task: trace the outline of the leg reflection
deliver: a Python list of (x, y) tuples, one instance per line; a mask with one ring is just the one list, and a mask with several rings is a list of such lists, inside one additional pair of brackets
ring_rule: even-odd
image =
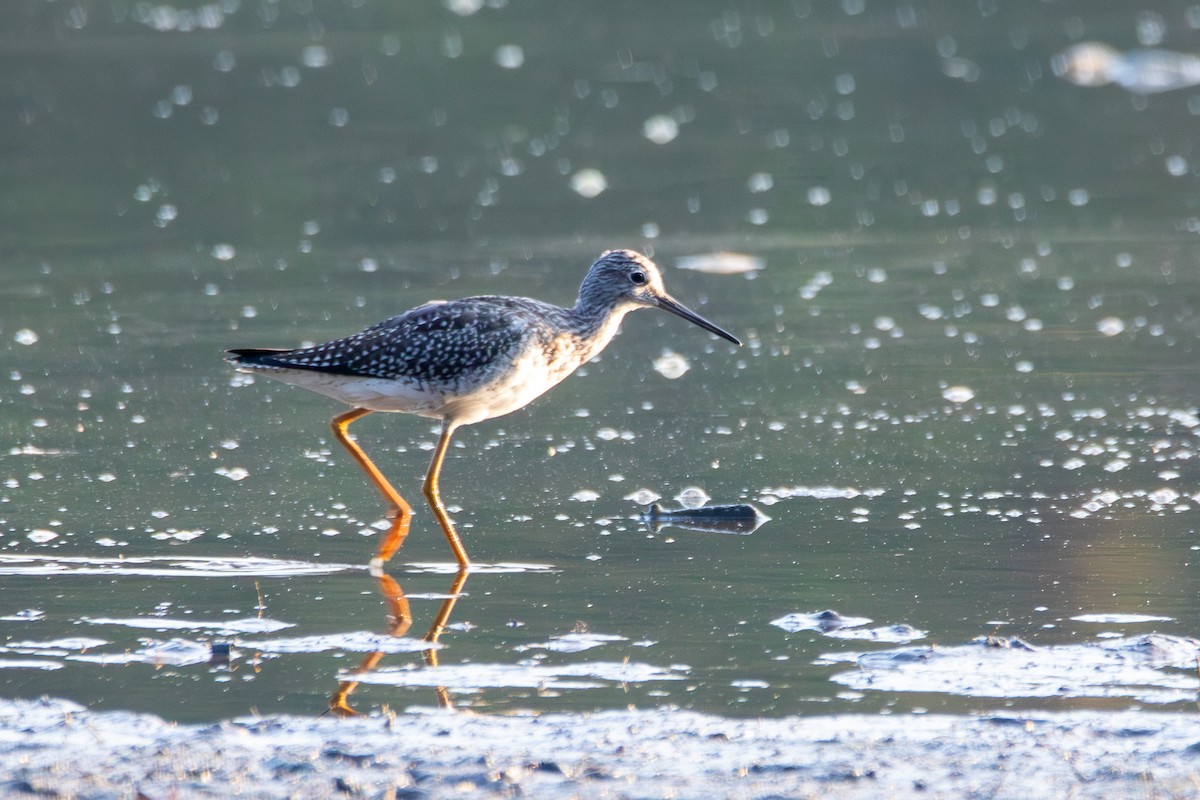
[[(393, 636), (400, 637), (405, 635), (414, 623), (410, 605), (399, 584), (388, 575), (380, 573), (376, 575), (379, 590), (388, 608), (388, 633)], [(447, 624), (464, 586), (469, 572), (462, 568), (456, 575), (429, 629), (423, 638), (426, 642), (436, 645)], [(341, 681), (329, 702), (329, 710), (344, 717), (361, 714), (349, 704), (349, 698), (360, 682), (356, 680)], [(362, 673), (375, 669), (386, 653), (377, 651), (368, 654), (353, 672)], [(452, 707), (449, 691), (444, 687), (438, 685), (435, 689), (439, 706), (445, 708)], [(438, 666), (438, 657), (436, 648), (424, 650), (424, 660), (429, 667)]]

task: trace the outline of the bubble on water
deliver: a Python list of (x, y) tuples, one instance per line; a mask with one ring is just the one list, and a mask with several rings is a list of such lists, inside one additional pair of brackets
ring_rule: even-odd
[(1107, 317), (1098, 321), (1096, 325), (1097, 330), (1102, 334), (1106, 336), (1117, 336), (1125, 330), (1125, 323), (1120, 319), (1116, 317)]
[(1148, 493), (1147, 498), (1153, 503), (1159, 505), (1167, 505), (1175, 502), (1180, 497), (1179, 493), (1170, 489), (1164, 488)]
[(661, 145), (668, 143), (676, 138), (679, 132), (679, 124), (672, 116), (664, 114), (658, 114), (645, 119), (642, 128), (643, 135), (653, 143)]
[(762, 258), (745, 254), (732, 252), (717, 252), (680, 257), (676, 261), (677, 268), (713, 274), (734, 274), (755, 272), (765, 268), (765, 262)]
[(15, 332), (14, 337), (14, 341), (19, 344), (28, 346), (36, 343), (39, 339), (38, 334), (29, 328), (24, 328)]
[(868, 281), (875, 284), (886, 282), (887, 278), (887, 273), (885, 269), (877, 267), (867, 270), (866, 276)]
[(954, 403), (967, 403), (975, 397), (975, 392), (970, 387), (959, 385), (947, 387), (942, 394), (945, 399)]
[(1111, 473), (1120, 471), (1128, 467), (1129, 463), (1126, 459), (1116, 458), (1107, 462), (1103, 467), (1104, 470)]
[(515, 69), (519, 68), (524, 64), (525, 58), (524, 51), (521, 46), (514, 44), (506, 44), (497, 48), (494, 54), (494, 60), (496, 64), (505, 69)]
[(570, 499), (580, 502), (594, 502), (600, 498), (600, 493), (594, 490), (587, 489), (583, 489), (572, 494)]
[(684, 489), (673, 498), (686, 508), (700, 508), (712, 498), (700, 487), (692, 486)]
[(214, 471), (216, 475), (220, 475), (234, 481), (241, 481), (249, 476), (249, 471), (242, 467), (235, 467), (231, 468), (219, 467)]
[(443, 0), (445, 7), (457, 15), (464, 17), (472, 15), (482, 9), (486, 0)]
[(460, 57), (463, 53), (464, 48), (461, 34), (455, 30), (451, 29), (444, 32), (442, 43), (442, 52), (449, 58), (454, 59)]
[(595, 168), (585, 168), (574, 173), (570, 180), (570, 186), (576, 193), (586, 198), (593, 198), (599, 195), (607, 189), (608, 185), (604, 174)]
[(667, 351), (653, 361), (653, 369), (668, 380), (674, 380), (680, 378), (690, 370), (690, 361), (685, 357), (675, 352)]
[(802, 299), (809, 300), (814, 299), (821, 290), (830, 285), (833, 281), (833, 276), (831, 272), (825, 271), (820, 271), (814, 275), (812, 279), (801, 288), (799, 293)]
[(211, 251), (211, 255), (218, 260), (223, 261), (227, 261), (233, 259), (236, 254), (235, 246), (225, 243), (220, 243), (213, 246)]
[(747, 214), (747, 221), (755, 225), (764, 225), (769, 219), (769, 213), (766, 209), (758, 208), (750, 210)]
[(59, 538), (59, 534), (53, 531), (46, 529), (33, 529), (27, 534), (27, 538), (31, 541), (38, 544), (49, 542)]
[(824, 206), (830, 203), (832, 198), (830, 190), (823, 186), (813, 186), (808, 189), (807, 194), (808, 201), (811, 205), (819, 207)]
[(302, 50), (301, 60), (304, 66), (310, 68), (322, 68), (328, 66), (330, 62), (329, 54), (326, 47), (319, 45), (309, 45)]
[(662, 498), (662, 494), (646, 488), (641, 488), (625, 496), (624, 499), (629, 500), (640, 505), (648, 505)]
[(773, 178), (770, 173), (760, 172), (750, 176), (747, 183), (748, 189), (753, 193), (759, 193), (767, 191), (774, 187)]

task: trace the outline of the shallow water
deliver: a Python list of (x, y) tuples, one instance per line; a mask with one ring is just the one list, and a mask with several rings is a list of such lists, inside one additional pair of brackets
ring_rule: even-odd
[[(227, 1), (205, 5), (19, 3), (1, 10), (5, 138), (14, 143), (0, 187), (0, 338), (5, 356), (0, 467), (0, 679), (9, 697), (52, 696), (200, 721), (253, 710), (319, 713), (344, 680), (363, 678), (347, 698), (359, 710), (450, 702), (479, 709), (571, 710), (670, 705), (733, 714), (1021, 707), (1188, 708), (1199, 683), (1179, 658), (1135, 664), (1088, 693), (1069, 690), (1096, 681), (1087, 653), (1140, 634), (1197, 635), (1197, 555), (1197, 255), (1192, 139), (1200, 94), (1080, 88), (1053, 77), (1049, 58), (1074, 40), (1145, 36), (1155, 20), (1133, 12), (1081, 18), (1039, 3), (886, 9), (863, 4), (661, 4), (617, 14), (583, 4), (455, 4), (417, 11), (369, 1), (327, 7)], [(458, 588), (448, 548), (424, 507), (389, 571), (400, 592), (366, 573), (385, 509), (328, 432), (331, 403), (301, 390), (232, 373), (219, 357), (225, 347), (289, 345), (343, 335), (430, 298), (509, 292), (568, 304), (589, 261), (613, 245), (651, 251), (679, 299), (745, 340), (740, 350), (666, 315), (636, 313), (604, 355), (526, 410), (460, 431), (443, 472), (443, 492), (478, 569)], [(988, 692), (963, 691), (860, 654), (931, 645), (957, 653), (978, 637), (1021, 637), (1069, 689), (1017, 677)], [(414, 500), (436, 433), (428, 420), (375, 414), (353, 430), (401, 491)], [(647, 526), (635, 518), (655, 493), (669, 509), (693, 485), (718, 504), (753, 503), (772, 519), (747, 536)], [(827, 609), (870, 621), (829, 632), (772, 623)], [(1165, 46), (1186, 51), (1194, 20), (1181, 7), (1158, 16)], [(419, 641), (460, 587), (436, 650)], [(404, 596), (413, 626), (386, 645), (393, 621)], [(1124, 691), (1152, 669), (1170, 691)], [(861, 670), (890, 670), (878, 680), (846, 679), (848, 653)], [(375, 647), (387, 650), (367, 675), (354, 672)], [(724, 250), (747, 257), (690, 260)]]

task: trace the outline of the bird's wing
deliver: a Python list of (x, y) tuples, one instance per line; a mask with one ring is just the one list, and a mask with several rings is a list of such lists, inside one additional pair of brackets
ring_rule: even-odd
[(530, 311), (516, 298), (479, 297), (449, 302), (426, 304), (379, 323), (353, 335), (309, 348), (303, 348), (273, 355), (271, 360), (281, 366), (340, 374), (389, 379), (407, 379), (428, 382), (451, 382), (467, 374), (475, 373), (519, 350), (529, 334), (529, 326), (524, 323)]

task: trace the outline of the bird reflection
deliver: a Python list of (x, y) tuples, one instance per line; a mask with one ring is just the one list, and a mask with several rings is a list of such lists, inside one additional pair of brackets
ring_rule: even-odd
[[(410, 604), (399, 583), (381, 570), (373, 570), (378, 589), (387, 607), (387, 633), (394, 637), (405, 637), (414, 622)], [(437, 645), (465, 585), (469, 572), (466, 568), (459, 568), (423, 640), (432, 646), (422, 652), (426, 666), (437, 667), (439, 663)], [(343, 680), (329, 699), (329, 711), (342, 716), (353, 716), (362, 714), (350, 705), (349, 698), (359, 685), (360, 680)], [(411, 515), (403, 515), (396, 518), (385, 536), (384, 544), (393, 552), (399, 548), (407, 534)], [(352, 674), (360, 674), (374, 670), (386, 654), (383, 650), (367, 653)], [(450, 708), (452, 704), (448, 690), (438, 685), (435, 690), (439, 707)]]
[[(378, 588), (388, 608), (388, 633), (395, 637), (404, 637), (414, 622), (410, 604), (398, 582), (388, 575), (381, 573), (376, 576)], [(431, 645), (437, 645), (465, 584), (469, 573), (464, 569), (458, 571), (440, 607), (423, 640)], [(329, 700), (329, 710), (341, 716), (353, 716), (362, 714), (350, 705), (349, 697), (359, 685), (360, 680), (343, 680)], [(385, 655), (384, 651), (376, 651), (366, 655), (352, 673), (359, 674), (374, 670)], [(435, 689), (438, 707), (447, 708), (452, 707), (449, 691), (444, 687), (438, 685)], [(422, 651), (426, 666), (437, 668), (439, 661), (436, 646)]]

